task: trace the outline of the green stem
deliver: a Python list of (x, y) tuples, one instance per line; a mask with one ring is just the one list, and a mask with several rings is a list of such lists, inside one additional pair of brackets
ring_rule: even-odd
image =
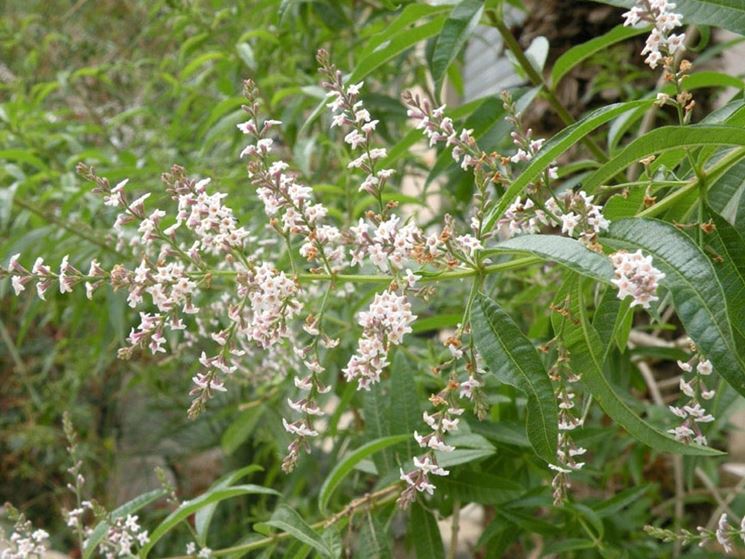
[[(523, 268), (542, 261), (536, 257), (522, 257), (506, 262), (486, 266), (481, 269), (472, 268), (440, 273), (435, 275), (424, 276), (418, 281), (422, 283), (435, 282), (472, 277), (482, 274), (486, 275), (492, 273)], [(394, 276), (383, 275), (348, 274), (307, 273), (301, 273), (296, 276), (299, 281), (327, 281), (361, 283), (389, 283), (395, 280)], [(205, 273), (215, 276), (234, 276), (238, 273), (233, 270), (211, 270)], [(196, 272), (191, 275), (201, 275), (203, 272)]]
[[(397, 483), (365, 496), (352, 502), (339, 513), (310, 525), (312, 529), (316, 530), (325, 528), (337, 523), (344, 518), (353, 516), (359, 512), (365, 512), (389, 503), (398, 497), (399, 484)], [(270, 536), (248, 543), (211, 551), (211, 555), (216, 557), (235, 554), (244, 554), (274, 544), (291, 537), (289, 533), (283, 532), (278, 534)], [(168, 557), (164, 559), (195, 559), (192, 555)]]
[(652, 217), (658, 215), (672, 206), (682, 198), (695, 189), (700, 186), (700, 182), (705, 178), (712, 182), (732, 166), (745, 157), (745, 148), (740, 148), (734, 150), (719, 160), (707, 170), (700, 170), (701, 177), (698, 176), (688, 181), (686, 185), (680, 188), (659, 202), (640, 212), (636, 217)]
[[(517, 40), (506, 25), (493, 11), (488, 11), (487, 15), (492, 26), (498, 30), (504, 42), (513, 54), (523, 70), (533, 85), (541, 87), (545, 93), (546, 98), (549, 104), (566, 126), (574, 124), (575, 120), (548, 86), (543, 77), (535, 68), (529, 60), (520, 46)], [(602, 149), (592, 138), (585, 136), (581, 140), (599, 160), (603, 162), (609, 159)]]
[(118, 251), (109, 244), (85, 233), (77, 226), (71, 225), (55, 216), (45, 213), (33, 205), (17, 196), (13, 196), (13, 204), (30, 212), (50, 223), (58, 226), (68, 232), (122, 258), (126, 258), (126, 256)]

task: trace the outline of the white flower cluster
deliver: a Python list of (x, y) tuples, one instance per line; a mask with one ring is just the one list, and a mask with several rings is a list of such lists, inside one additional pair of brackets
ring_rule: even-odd
[[(205, 191), (212, 179), (206, 178), (196, 182), (188, 181), (180, 181), (174, 184), (171, 192), (173, 199), (178, 202), (178, 211), (175, 223), (163, 230), (163, 234), (173, 239), (176, 232), (182, 223), (195, 234), (197, 241), (190, 247), (189, 252), (194, 253), (205, 252), (211, 254), (225, 254), (234, 249), (239, 250), (243, 247), (249, 232), (244, 228), (239, 226), (231, 208), (221, 202), (228, 194), (219, 192), (210, 195)], [(157, 209), (151, 216), (156, 215)]]
[(95, 289), (101, 284), (101, 280), (106, 277), (106, 273), (95, 259), (91, 261), (89, 274), (85, 276), (69, 263), (69, 255), (65, 255), (60, 264), (59, 273), (55, 274), (50, 267), (45, 264), (43, 257), (37, 257), (30, 272), (19, 263), (20, 252), (10, 257), (7, 271), (10, 276), (12, 289), (16, 295), (20, 295), (31, 281), (35, 282), (37, 294), (41, 300), (45, 300), (46, 293), (54, 281), (58, 282), (59, 290), (62, 294), (71, 292), (76, 284), (86, 279), (86, 295), (91, 298)]
[(611, 281), (618, 289), (618, 299), (625, 299), (628, 295), (632, 297), (631, 307), (640, 305), (645, 309), (649, 308), (651, 302), (659, 300), (656, 294), (659, 281), (666, 275), (652, 265), (652, 256), (644, 256), (641, 250), (631, 253), (622, 250), (610, 255), (612, 264), (614, 268), (615, 276)]
[(552, 488), (554, 504), (558, 506), (566, 500), (568, 489), (572, 486), (568, 475), (583, 468), (586, 463), (577, 461), (577, 457), (581, 457), (587, 452), (586, 448), (576, 445), (572, 436), (572, 432), (583, 425), (582, 419), (578, 418), (574, 411), (575, 407), (575, 393), (572, 389), (572, 385), (580, 380), (580, 376), (571, 369), (568, 354), (561, 353), (548, 375), (555, 384), (555, 395), (558, 402), (558, 425), (557, 464), (549, 464), (549, 468), (556, 472), (552, 482)]
[(523, 201), (521, 198), (517, 198), (508, 208), (498, 222), (498, 226), (504, 231), (504, 235), (508, 238), (522, 234), (534, 234), (540, 232), (541, 228), (552, 223), (552, 220), (546, 212), (537, 207), (532, 199), (527, 198)]
[[(518, 149), (517, 152), (510, 157), (510, 161), (514, 164), (525, 162), (530, 162), (540, 150), (545, 142), (545, 138), (533, 138), (533, 130), (529, 128), (523, 133), (519, 128), (510, 133), (515, 145)], [(558, 168), (554, 165), (550, 165), (547, 171), (548, 179), (554, 180), (558, 178)], [(515, 113), (510, 120), (516, 124), (519, 122), (519, 113)]]
[(452, 118), (444, 116), (446, 104), (434, 109), (429, 100), (407, 91), (403, 98), (407, 108), (407, 115), (415, 121), (416, 128), (422, 131), (429, 139), (429, 145), (433, 146), (439, 143), (443, 143), (447, 146), (452, 148), (452, 158), (465, 170), (474, 167), (481, 158), (480, 151), (473, 136), (473, 129), (456, 130)]
[(400, 479), (406, 483), (406, 487), (399, 498), (399, 503), (403, 506), (410, 504), (416, 497), (417, 492), (432, 495), (436, 487), (430, 480), (430, 475), (447, 476), (450, 472), (438, 465), (435, 451), (448, 453), (454, 451), (454, 447), (445, 443), (443, 439), (444, 435), (457, 429), (460, 420), (459, 416), (463, 414), (463, 409), (449, 404), (441, 393), (431, 398), (440, 410), (432, 414), (424, 411), (423, 418), (432, 431), (424, 436), (415, 431), (414, 436), (420, 447), (427, 450), (421, 457), (413, 457), (414, 469), (408, 472), (400, 468)]
[(745, 517), (740, 521), (739, 526), (735, 527), (730, 525), (727, 513), (722, 513), (718, 521), (716, 530), (712, 531), (702, 527), (697, 527), (701, 540), (699, 544), (702, 548), (707, 542), (716, 540), (726, 554), (731, 554), (734, 550), (733, 538), (739, 538), (745, 545)]
[(283, 235), (299, 235), (303, 240), (299, 253), (309, 262), (317, 262), (323, 265), (329, 273), (343, 266), (345, 255), (341, 234), (339, 228), (323, 223), (329, 211), (324, 205), (315, 202), (311, 188), (298, 182), (297, 176), (289, 171), (289, 165), (281, 160), (272, 161), (271, 156), (274, 140), (268, 136), (273, 128), (282, 122), (275, 120), (266, 120), (259, 125), (259, 107), (257, 91), (252, 81), (245, 81), (245, 91), (249, 104), (243, 107), (249, 116), (249, 120), (238, 125), (239, 129), (253, 140), (242, 152), (240, 156), (249, 158), (248, 173), (273, 227)]
[(359, 389), (369, 390), (371, 385), (379, 381), (381, 372), (389, 363), (387, 357), (390, 347), (401, 344), (404, 335), (411, 332), (411, 325), (417, 317), (411, 312), (411, 305), (405, 296), (388, 290), (381, 293), (377, 293), (372, 303), (367, 311), (359, 313), (358, 321), (364, 332), (358, 343), (357, 351), (350, 359), (347, 365), (343, 370), (347, 382), (357, 381)]
[(117, 557), (132, 557), (137, 555), (137, 549), (147, 544), (149, 537), (147, 530), (143, 530), (139, 524), (137, 515), (129, 515), (117, 518), (111, 520), (109, 528), (104, 538), (99, 545), (99, 550), (102, 556), (106, 559), (114, 559)]
[[(715, 421), (714, 416), (708, 413), (701, 404), (701, 400), (711, 400), (717, 392), (713, 389), (708, 389), (704, 382), (703, 377), (707, 377), (712, 374), (713, 370), (711, 362), (697, 355), (695, 358), (687, 362), (678, 361), (678, 365), (684, 373), (693, 373), (693, 377), (687, 381), (681, 375), (680, 384), (680, 390), (689, 400), (681, 406), (669, 406), (670, 411), (683, 422), (678, 427), (668, 430), (677, 440), (688, 443), (693, 442), (702, 445), (707, 445), (707, 440), (699, 425)], [(697, 361), (694, 371), (693, 361)]]
[(0, 559), (41, 559), (46, 556), (48, 549), (49, 541), (49, 535), (45, 530), (39, 529), (34, 529), (30, 522), (21, 518), (16, 524), (12, 533), (8, 541), (8, 546), (0, 552)]
[[(547, 199), (542, 209), (536, 206), (535, 202), (529, 197), (523, 201), (520, 197), (509, 207), (499, 221), (498, 225), (503, 228), (504, 235), (509, 238), (516, 235), (522, 234), (539, 233), (542, 227), (552, 225), (561, 225), (563, 233), (572, 236), (578, 235), (584, 242), (592, 242), (600, 232), (608, 229), (610, 222), (603, 216), (601, 206), (592, 203), (595, 196), (589, 195), (583, 191), (569, 192), (557, 199), (552, 197)], [(556, 223), (554, 219), (558, 219), (560, 223)]]
[(633, 26), (639, 23), (651, 23), (654, 27), (647, 39), (641, 55), (647, 55), (645, 61), (652, 69), (656, 68), (660, 61), (666, 56), (672, 56), (679, 50), (684, 49), (685, 34), (669, 34), (674, 29), (682, 25), (682, 15), (674, 12), (676, 5), (666, 0), (637, 0), (637, 4), (628, 11), (623, 14), (625, 26)]
[(352, 265), (362, 264), (367, 257), (380, 271), (394, 273), (404, 270), (407, 285), (413, 288), (419, 277), (406, 267), (408, 260), (412, 259), (419, 263), (437, 263), (450, 267), (459, 262), (472, 262), (477, 250), (482, 249), (482, 243), (471, 234), (457, 235), (453, 233), (454, 226), (449, 215), (445, 217), (445, 226), (441, 232), (425, 234), (417, 225), (411, 222), (401, 225), (401, 218), (394, 214), (385, 219), (372, 224), (360, 218), (357, 226), (350, 227)]
[(197, 544), (193, 542), (189, 542), (186, 546), (185, 550), (188, 556), (195, 556), (199, 559), (210, 559), (212, 556), (212, 550), (208, 547), (201, 547), (197, 553)]
[(599, 233), (608, 229), (610, 222), (603, 216), (601, 206), (593, 204), (594, 195), (589, 195), (582, 190), (575, 193), (568, 193), (560, 198), (563, 208), (552, 199), (547, 201), (547, 207), (561, 220), (563, 233), (573, 237), (576, 232), (583, 241), (592, 242)]
[(376, 161), (387, 158), (387, 150), (373, 147), (372, 138), (379, 121), (372, 119), (370, 114), (359, 97), (363, 82), (345, 86), (342, 73), (331, 64), (326, 51), (320, 50), (317, 56), (321, 71), (326, 80), (321, 84), (328, 90), (327, 95), (331, 101), (327, 104), (333, 115), (331, 127), (345, 127), (349, 130), (343, 140), (355, 151), (360, 151), (361, 155), (347, 164), (349, 169), (361, 169), (366, 175), (358, 190), (364, 191), (379, 199), (387, 181), (394, 173), (393, 169), (377, 168)]
[(422, 236), (421, 230), (412, 221), (402, 226), (400, 217), (392, 214), (388, 219), (380, 221), (376, 228), (364, 219), (360, 219), (357, 226), (349, 227), (353, 239), (352, 264), (362, 264), (366, 257), (380, 270), (385, 272), (401, 270), (404, 266), (405, 261), (409, 259), (415, 246)]

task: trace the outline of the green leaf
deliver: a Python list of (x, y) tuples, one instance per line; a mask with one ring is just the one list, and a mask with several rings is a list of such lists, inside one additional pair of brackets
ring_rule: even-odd
[(372, 441), (360, 447), (348, 455), (337, 464), (329, 474), (321, 487), (319, 495), (319, 508), (322, 513), (326, 515), (329, 501), (334, 491), (359, 462), (368, 457), (381, 450), (402, 442), (413, 436), (408, 433), (406, 434), (390, 436)]
[(496, 207), (487, 220), (485, 227), (485, 231), (491, 231), (498, 220), (518, 195), (533, 181), (558, 157), (590, 133), (605, 123), (628, 111), (644, 106), (651, 106), (653, 100), (640, 100), (614, 104), (595, 110), (577, 122), (563, 130), (546, 143), (525, 169), (510, 186), (500, 199)]
[(650, 485), (642, 485), (638, 487), (631, 487), (615, 495), (609, 499), (600, 502), (592, 507), (596, 514), (601, 518), (611, 516), (617, 514), (626, 507), (637, 502), (641, 498), (650, 490)]
[(601, 36), (571, 48), (562, 54), (555, 62), (551, 72), (551, 88), (555, 89), (561, 79), (577, 65), (598, 52), (607, 48), (612, 45), (637, 35), (648, 32), (648, 29), (643, 28), (626, 27), (622, 25), (618, 25), (610, 31)]
[(592, 251), (577, 240), (562, 236), (552, 235), (529, 234), (521, 235), (499, 243), (495, 246), (481, 251), (481, 255), (486, 256), (502, 253), (528, 253), (546, 260), (554, 261), (580, 274), (608, 283), (613, 276), (613, 270), (609, 259), (605, 256)]
[(711, 184), (708, 193), (708, 200), (711, 207), (736, 228), (741, 235), (745, 236), (745, 159), (736, 163)]
[(661, 283), (670, 291), (677, 313), (687, 333), (691, 337), (705, 357), (710, 360), (719, 374), (741, 395), (745, 395), (745, 359), (738, 353), (728, 321), (727, 306), (723, 289), (717, 278), (714, 268), (700, 248), (688, 237), (670, 224), (652, 219), (631, 218), (615, 222), (611, 226), (606, 237), (601, 241), (617, 248), (641, 248), (644, 252), (653, 256), (654, 265), (667, 274)]
[(438, 525), (433, 515), (416, 501), (411, 508), (408, 530), (409, 537), (413, 540), (417, 559), (445, 559), (445, 551)]
[(392, 556), (389, 542), (391, 539), (387, 532), (385, 525), (374, 515), (368, 511), (360, 521), (362, 525), (359, 537), (359, 546), (357, 552), (353, 557), (363, 559), (390, 559)]
[[(391, 435), (390, 422), (390, 403), (383, 383), (376, 383), (363, 395), (363, 410), (365, 425), (365, 437), (369, 441), (385, 438)], [(375, 454), (373, 458), (377, 472), (382, 475), (394, 469), (395, 465), (392, 453), (388, 450), (384, 450)]]
[(32, 150), (16, 148), (0, 150), (0, 161), (4, 160), (7, 161), (13, 161), (27, 164), (41, 170), (47, 169), (47, 164), (41, 159), (33, 154)]
[(617, 296), (618, 291), (615, 286), (610, 286), (603, 294), (594, 314), (592, 323), (598, 334), (603, 350), (600, 354), (601, 362), (604, 362), (615, 338), (620, 351), (625, 351), (627, 341), (633, 319), (633, 311), (630, 307), (630, 302), (627, 298), (621, 301)]
[(301, 516), (293, 509), (286, 505), (280, 505), (269, 520), (261, 524), (279, 529), (289, 534), (301, 542), (314, 548), (322, 557), (333, 557), (333, 552), (317, 532), (303, 520)]
[(191, 515), (210, 504), (241, 495), (251, 494), (280, 495), (275, 490), (251, 484), (220, 488), (208, 491), (201, 495), (182, 504), (162, 521), (153, 531), (147, 543), (141, 550), (140, 555), (144, 559), (157, 542), (168, 532)]
[[(416, 369), (412, 365), (403, 352), (397, 351), (394, 359), (391, 371), (389, 420), (390, 424), (391, 434), (411, 434), (418, 428), (421, 422), (421, 412), (414, 378)], [(402, 454), (404, 459), (410, 459), (419, 449), (413, 437), (408, 437), (405, 442), (398, 446), (393, 452)]]
[(484, 10), (483, 0), (461, 0), (453, 9), (444, 24), (442, 30), (437, 37), (435, 44), (431, 62), (431, 72), (435, 85), (435, 95), (439, 97), (442, 84), (448, 68), (453, 62), (478, 23)]
[(94, 553), (96, 548), (104, 539), (110, 527), (110, 520), (114, 520), (125, 517), (136, 512), (151, 503), (157, 500), (166, 494), (165, 490), (161, 489), (157, 489), (139, 496), (124, 504), (112, 511), (108, 520), (103, 520), (97, 524), (91, 535), (87, 538), (87, 542), (82, 553), (82, 559), (89, 559)]
[(711, 247), (715, 254), (713, 265), (723, 289), (728, 308), (729, 319), (733, 330), (735, 346), (741, 356), (745, 356), (745, 238), (731, 225), (723, 218), (708, 208), (708, 216), (715, 226), (715, 230), (704, 237), (705, 243)]
[[(201, 547), (205, 547), (207, 543), (207, 537), (210, 524), (218, 503), (216, 502), (206, 506), (198, 511), (195, 516), (195, 528), (197, 535), (197, 541)], [(253, 464), (229, 473), (222, 477), (209, 487), (208, 492), (217, 489), (228, 487), (240, 479), (252, 473), (264, 470), (261, 466)]]
[(417, 321), (411, 326), (414, 333), (430, 332), (431, 331), (449, 327), (454, 327), (462, 321), (462, 313), (452, 313), (448, 314), (441, 314), (417, 319)]
[(444, 24), (445, 16), (441, 15), (433, 18), (429, 21), (411, 29), (406, 29), (392, 36), (387, 40), (379, 45), (374, 51), (362, 58), (347, 81), (353, 83), (361, 80), (379, 67), (420, 42), (438, 33)]
[(232, 422), (225, 430), (221, 438), (221, 446), (226, 455), (230, 455), (238, 449), (249, 437), (255, 428), (265, 409), (263, 405), (259, 405), (245, 410), (239, 413)]
[(383, 30), (372, 36), (368, 42), (359, 54), (358, 59), (363, 59), (371, 54), (397, 34), (408, 29), (413, 24), (421, 19), (435, 15), (441, 14), (450, 10), (450, 6), (446, 5), (435, 6), (424, 4), (414, 3), (406, 6), (401, 12), (396, 19), (386, 25)]
[(511, 385), (525, 393), (527, 397), (526, 420), (527, 435), (537, 455), (548, 462), (555, 461), (557, 438), (557, 407), (552, 386), (539, 355), (532, 344), (523, 334), (508, 314), (493, 301), (483, 295), (478, 295), (471, 316), (474, 340), (478, 349), (492, 373), (502, 382)]
[[(684, 23), (688, 24), (709, 25), (723, 28), (745, 36), (745, 4), (740, 0), (676, 0), (675, 12), (682, 14)], [(620, 6), (629, 8), (635, 4), (634, 0), (601, 0), (602, 2), (616, 6)]]
[(589, 321), (585, 305), (583, 283), (577, 281), (570, 300), (571, 311), (576, 320), (566, 320), (564, 326), (564, 340), (570, 355), (570, 359), (573, 369), (582, 373), (582, 381), (594, 398), (609, 417), (636, 439), (658, 451), (692, 455), (720, 455), (719, 451), (695, 445), (687, 445), (676, 440), (645, 421), (620, 397), (603, 372), (600, 352), (602, 345), (599, 336)]
[(469, 471), (465, 471), (455, 475), (451, 475), (438, 480), (438, 489), (449, 498), (458, 498), (462, 503), (498, 504), (513, 500), (526, 491), (521, 485), (513, 480), (486, 473)]
[(237, 43), (236, 48), (238, 55), (248, 69), (254, 71), (256, 68), (256, 61), (253, 50), (248, 42), (242, 42), (238, 44)]
[(745, 135), (741, 127), (721, 125), (691, 125), (687, 126), (668, 126), (655, 129), (629, 143), (619, 154), (602, 166), (584, 181), (584, 189), (590, 192), (613, 177), (629, 165), (638, 161), (648, 155), (685, 147), (710, 145), (722, 146), (727, 145), (745, 145)]

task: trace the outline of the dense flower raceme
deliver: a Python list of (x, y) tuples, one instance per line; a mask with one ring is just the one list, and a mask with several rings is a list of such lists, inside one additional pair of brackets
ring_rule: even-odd
[(665, 56), (672, 56), (679, 50), (684, 49), (685, 34), (671, 34), (670, 31), (682, 25), (682, 16), (674, 11), (676, 5), (666, 0), (638, 0), (636, 4), (628, 11), (624, 13), (624, 25), (631, 26), (641, 23), (648, 23), (654, 26), (646, 41), (642, 54), (647, 56), (645, 61), (653, 70)]
[(680, 406), (670, 405), (670, 411), (681, 420), (681, 425), (668, 431), (677, 439), (687, 443), (693, 442), (703, 445), (707, 445), (707, 440), (702, 431), (701, 426), (716, 420), (701, 404), (712, 399), (716, 394), (715, 390), (706, 386), (704, 379), (712, 374), (713, 370), (711, 362), (698, 356), (686, 362), (679, 361), (678, 365), (683, 372), (691, 375), (687, 381), (684, 374), (680, 379), (680, 390), (687, 399), (686, 403)]
[(649, 534), (665, 541), (679, 541), (684, 544), (698, 543), (699, 547), (707, 547), (711, 544), (720, 548), (726, 555), (734, 552), (734, 542), (738, 540), (745, 544), (745, 516), (735, 525), (731, 525), (728, 513), (722, 513), (719, 517), (714, 530), (701, 526), (694, 532), (684, 529), (677, 532), (650, 526), (645, 527), (645, 531)]
[(557, 463), (548, 466), (556, 472), (552, 482), (553, 497), (555, 505), (559, 505), (567, 499), (567, 492), (571, 485), (569, 478), (570, 474), (583, 468), (585, 464), (577, 460), (586, 453), (586, 449), (575, 444), (572, 437), (572, 432), (583, 424), (575, 411), (576, 405), (576, 394), (571, 387), (582, 377), (571, 369), (568, 354), (565, 350), (559, 352), (559, 356), (549, 372), (549, 376), (554, 384), (554, 389), (559, 408), (558, 419), (558, 426)]
[(631, 306), (641, 306), (647, 310), (651, 303), (658, 300), (656, 293), (659, 281), (663, 279), (666, 275), (653, 266), (652, 257), (643, 255), (641, 249), (631, 253), (624, 251), (619, 251), (610, 256), (615, 276), (611, 281), (618, 289), (618, 298), (623, 299), (628, 296), (632, 297)]
[[(193, 180), (178, 165), (162, 176), (172, 208), (152, 207), (151, 193), (131, 197), (127, 180), (113, 186), (84, 165), (79, 169), (108, 207), (119, 210), (114, 229), (120, 247), (129, 247), (136, 265), (116, 264), (108, 270), (94, 259), (85, 274), (72, 265), (67, 255), (55, 270), (38, 257), (29, 270), (15, 254), (5, 270), (17, 295), (33, 285), (42, 300), (53, 285), (66, 294), (82, 283), (89, 298), (104, 284), (126, 291), (129, 305), (139, 311), (139, 321), (118, 353), (125, 360), (142, 350), (155, 354), (191, 348), (198, 350), (200, 369), (194, 376), (190, 417), (200, 413), (214, 394), (226, 390), (225, 380), (250, 361), (273, 362), (276, 374), (297, 370), (293, 382), (297, 395), (286, 401), (292, 416), (283, 419), (284, 428), (293, 436), (282, 468), (289, 471), (318, 434), (317, 419), (324, 415), (322, 398), (331, 388), (323, 363), (326, 353), (339, 345), (323, 320), (330, 298), (346, 294), (346, 287), (334, 280), (340, 273), (371, 268), (389, 276), (390, 282), (357, 317), (362, 334), (341, 373), (363, 391), (379, 381), (389, 363), (390, 350), (404, 342), (414, 323), (413, 298), (432, 292), (420, 286), (424, 273), (482, 266), (477, 252), (495, 235), (483, 229), (490, 184), (510, 185), (514, 168), (531, 161), (540, 151), (544, 142), (521, 128), (519, 114), (509, 95), (503, 98), (517, 152), (512, 156), (483, 152), (469, 130), (457, 130), (443, 108), (408, 92), (403, 98), (410, 116), (432, 145), (440, 143), (452, 148), (452, 155), (462, 168), (473, 172), (477, 190), (469, 233), (458, 233), (454, 219), (446, 215), (441, 225), (425, 230), (396, 212), (396, 204), (384, 201), (394, 175), (380, 164), (388, 153), (374, 141), (377, 122), (361, 101), (362, 83), (347, 84), (322, 50), (318, 58), (328, 95), (332, 130), (339, 130), (351, 153), (347, 170), (364, 172), (359, 189), (371, 195), (377, 206), (347, 228), (334, 225), (326, 208), (288, 163), (280, 158), (279, 121), (261, 117), (258, 91), (250, 80), (245, 83), (247, 120), (237, 126), (249, 141), (239, 155), (247, 162), (248, 176), (264, 208), (271, 238), (261, 238), (240, 225), (222, 193), (211, 191), (209, 179)], [(481, 390), (483, 369), (472, 341), (467, 314), (455, 333), (444, 338), (449, 357), (434, 368), (438, 375), (448, 374), (444, 389), (430, 398), (433, 407), (422, 416), (431, 432), (413, 434), (423, 450), (412, 470), (400, 472), (406, 487), (399, 502), (408, 505), (418, 492), (431, 493), (435, 487), (431, 477), (448, 474), (438, 465), (436, 452), (453, 451), (446, 437), (456, 429), (467, 402), (481, 418), (487, 409)], [(507, 236), (557, 227), (599, 251), (597, 236), (609, 226), (592, 197), (581, 191), (554, 196), (549, 183), (558, 177), (552, 165), (502, 217)], [(554, 487), (557, 500), (566, 493), (566, 474), (583, 466), (575, 459), (584, 451), (573, 443), (569, 432), (579, 425), (572, 411), (574, 374), (556, 374), (556, 396), (560, 404), (560, 436)], [(640, 251), (631, 255), (621, 252), (611, 256), (621, 299), (632, 294), (634, 305), (649, 306), (662, 275)], [(264, 249), (284, 242), (292, 270), (279, 270)], [(233, 287), (216, 300), (208, 291), (232, 280)], [(137, 533), (125, 530), (121, 538), (125, 546)]]
[[(40, 559), (46, 555), (49, 547), (49, 534), (45, 531), (41, 529), (34, 529), (30, 521), (27, 520), (21, 515), (16, 521), (13, 531), (8, 539), (5, 543), (4, 549), (0, 552), (0, 559)], [(3, 543), (2, 531), (0, 533), (0, 543)]]

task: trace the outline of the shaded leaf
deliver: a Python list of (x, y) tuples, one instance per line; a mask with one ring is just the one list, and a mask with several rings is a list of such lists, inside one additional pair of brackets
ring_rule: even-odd
[(479, 351), (490, 370), (499, 380), (520, 390), (527, 396), (526, 417), (526, 426), (528, 437), (537, 455), (548, 462), (555, 461), (557, 438), (557, 407), (552, 386), (541, 360), (532, 344), (523, 334), (508, 314), (486, 296), (480, 295), (475, 302), (471, 317), (474, 340)]

